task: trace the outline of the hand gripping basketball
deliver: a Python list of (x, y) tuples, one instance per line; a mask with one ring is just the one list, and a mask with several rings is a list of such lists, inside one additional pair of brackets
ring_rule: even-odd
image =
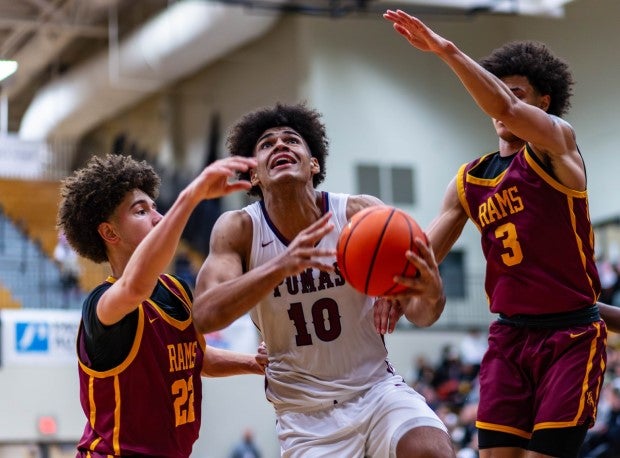
[(403, 210), (388, 205), (370, 206), (355, 214), (341, 233), (337, 248), (337, 260), (339, 269), (347, 282), (355, 289), (371, 296), (392, 296), (404, 292), (407, 288), (394, 282), (394, 276), (405, 276), (412, 277), (417, 274), (417, 268), (406, 259), (405, 253), (409, 250), (419, 254), (414, 240), (418, 237), (426, 239), (425, 234), (415, 220)]

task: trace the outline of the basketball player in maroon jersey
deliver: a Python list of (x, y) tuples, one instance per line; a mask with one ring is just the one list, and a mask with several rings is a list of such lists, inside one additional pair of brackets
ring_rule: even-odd
[[(499, 150), (463, 165), (448, 187), (439, 215), (429, 226), (428, 235), (438, 259), (442, 260), (459, 236), (467, 220), (471, 219), (481, 233), (483, 250), (487, 264), (485, 285), (491, 311), (500, 317), (490, 325), (488, 350), (483, 359), (480, 372), (480, 399), (476, 423), (481, 457), (576, 457), (587, 430), (594, 422), (606, 361), (606, 328), (597, 306), (600, 284), (595, 264), (593, 234), (588, 211), (585, 167), (571, 126), (559, 117), (568, 110), (573, 80), (566, 63), (553, 55), (545, 45), (535, 42), (511, 42), (496, 50), (478, 64), (447, 40), (435, 33), (419, 20), (400, 10), (386, 12), (384, 16), (411, 45), (422, 51), (434, 53), (450, 67), (482, 110), (491, 117), (499, 139)], [(610, 324), (617, 327), (617, 317), (609, 315)]]
[(178, 277), (161, 273), (172, 261), (184, 227), (192, 211), (200, 201), (250, 188), (250, 183), (244, 180), (229, 182), (229, 178), (255, 165), (254, 159), (230, 158), (214, 162), (185, 188), (164, 217), (158, 212), (154, 201), (161, 181), (149, 164), (122, 155), (109, 155), (103, 158), (94, 156), (85, 167), (63, 181), (58, 223), (72, 247), (82, 256), (97, 263), (109, 262), (112, 275), (89, 294), (84, 303), (77, 344), (79, 364), (80, 398), (87, 421), (76, 457), (144, 456), (176, 458), (188, 458), (200, 430), (202, 389), (201, 376), (222, 376), (238, 374), (264, 374), (265, 355), (247, 355), (206, 346), (203, 336), (195, 330), (192, 317), (192, 293), (188, 285)]

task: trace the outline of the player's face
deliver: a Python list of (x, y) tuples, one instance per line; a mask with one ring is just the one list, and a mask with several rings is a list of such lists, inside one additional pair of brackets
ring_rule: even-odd
[[(528, 104), (540, 107), (546, 111), (548, 107), (549, 96), (543, 96), (532, 86), (527, 77), (519, 75), (502, 77), (501, 79), (516, 97), (520, 100)], [(502, 122), (496, 119), (493, 119), (493, 124), (498, 136), (503, 140), (510, 142), (521, 140), (510, 132)]]
[(252, 181), (254, 185), (260, 185), (264, 192), (272, 183), (281, 183), (289, 181), (302, 181), (306, 183), (312, 180), (312, 176), (319, 172), (318, 161), (312, 157), (308, 146), (302, 137), (294, 129), (287, 127), (277, 127), (268, 129), (260, 136), (254, 149), (254, 154), (258, 163), (256, 170), (252, 174)]
[(122, 202), (117, 208), (110, 219), (110, 223), (119, 239), (119, 246), (132, 253), (138, 245), (148, 234), (163, 217), (157, 210), (155, 202), (144, 192), (136, 189), (128, 192)]

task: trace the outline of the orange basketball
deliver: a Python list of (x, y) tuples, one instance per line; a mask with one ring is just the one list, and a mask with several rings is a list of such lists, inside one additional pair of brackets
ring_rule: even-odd
[(355, 214), (340, 235), (337, 247), (337, 257), (338, 267), (347, 282), (357, 290), (371, 296), (383, 296), (396, 294), (407, 289), (393, 281), (394, 276), (416, 276), (416, 267), (408, 262), (405, 256), (406, 250), (418, 251), (414, 243), (416, 237), (426, 238), (422, 230), (414, 219), (405, 212), (392, 206), (381, 205), (369, 207)]

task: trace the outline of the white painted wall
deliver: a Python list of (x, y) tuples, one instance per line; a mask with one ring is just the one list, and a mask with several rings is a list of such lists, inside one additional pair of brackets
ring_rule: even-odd
[(37, 420), (42, 416), (54, 416), (57, 421), (58, 430), (55, 438), (59, 441), (71, 441), (81, 434), (84, 426), (84, 422), (79, 414), (81, 410), (79, 399), (79, 385), (77, 367), (77, 362), (75, 367), (62, 366), (58, 367), (49, 366), (33, 367), (0, 367), (0, 443), (11, 441), (22, 442), (20, 441), (46, 440), (46, 438), (38, 433)]

